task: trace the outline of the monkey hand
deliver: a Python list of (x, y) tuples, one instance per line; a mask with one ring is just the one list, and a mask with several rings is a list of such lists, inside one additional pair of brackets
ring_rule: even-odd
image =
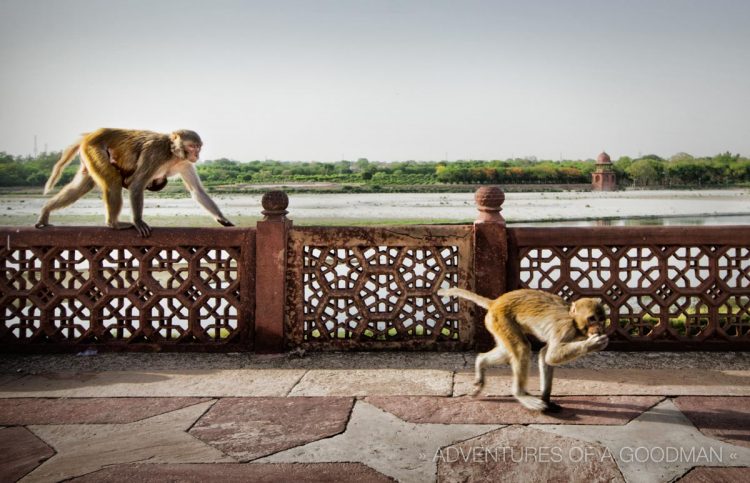
[(231, 227), (235, 226), (234, 224), (227, 219), (223, 217), (217, 217), (216, 220), (217, 222), (226, 227)]
[(609, 341), (608, 336), (604, 334), (594, 335), (590, 337), (586, 340), (586, 344), (587, 352), (594, 352), (603, 350), (607, 346)]
[(146, 238), (144, 237), (149, 237), (151, 233), (151, 229), (144, 221), (140, 220), (134, 222), (134, 225), (140, 236)]

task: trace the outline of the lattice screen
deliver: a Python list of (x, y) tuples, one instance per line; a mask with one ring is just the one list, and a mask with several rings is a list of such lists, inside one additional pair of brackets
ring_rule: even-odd
[(3, 343), (56, 344), (95, 344), (127, 346), (131, 344), (186, 345), (214, 345), (240, 341), (246, 338), (249, 320), (242, 320), (247, 314), (240, 299), (241, 284), (239, 271), (242, 254), (239, 246), (131, 246), (123, 247), (89, 246), (79, 247), (31, 246), (22, 248), (4, 247), (0, 250), (0, 339)]
[(701, 245), (696, 246), (652, 245), (638, 246), (570, 246), (518, 247), (518, 274), (521, 287), (545, 289), (559, 294), (568, 300), (583, 296), (598, 296), (610, 307), (611, 323), (610, 333), (622, 339), (633, 340), (671, 339), (685, 341), (698, 341), (714, 338), (726, 340), (750, 340), (750, 250), (747, 246)]
[(413, 236), (377, 229), (348, 230), (345, 234), (336, 229), (295, 229), (289, 253), (290, 267), (289, 275), (290, 295), (288, 304), (292, 309), (287, 331), (291, 343), (319, 347), (391, 346), (395, 347), (428, 346), (430, 342), (437, 344), (465, 344), (471, 340), (472, 330), (469, 310), (454, 299), (440, 297), (435, 293), (440, 287), (468, 286), (471, 260), (470, 231), (465, 227), (431, 227), (430, 229), (412, 228)]

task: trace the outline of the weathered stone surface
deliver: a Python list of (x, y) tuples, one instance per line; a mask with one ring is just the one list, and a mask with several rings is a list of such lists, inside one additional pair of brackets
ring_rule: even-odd
[(438, 477), (440, 481), (501, 481), (505, 482), (562, 481), (611, 482), (624, 480), (612, 456), (605, 447), (595, 444), (558, 436), (521, 426), (513, 426), (492, 432), (440, 450), (435, 456), (438, 463)]
[(452, 372), (447, 371), (419, 369), (415, 370), (379, 369), (370, 370), (310, 370), (294, 388), (290, 394), (292, 396), (357, 396), (380, 395), (450, 395), (452, 391)]
[[(701, 369), (690, 369), (685, 371), (683, 377), (677, 377), (676, 369), (609, 369), (603, 370), (563, 368), (555, 368), (552, 396), (571, 395), (659, 395), (668, 396), (691, 395), (717, 395), (750, 396), (750, 370), (731, 370), (717, 371)], [(482, 396), (510, 396), (511, 380), (511, 369), (502, 368), (488, 370)], [(454, 396), (461, 396), (473, 392), (474, 371), (463, 371), (455, 374)], [(531, 370), (527, 388), (534, 394), (539, 388), (537, 370)]]
[(499, 427), (492, 425), (468, 425), (414, 424), (405, 422), (363, 401), (356, 401), (346, 432), (339, 435), (300, 446), (264, 458), (258, 462), (284, 463), (305, 462), (361, 462), (388, 476), (403, 482), (417, 482), (434, 481), (436, 476), (436, 464), (433, 458), (438, 449), (444, 446), (476, 436)]
[(697, 467), (692, 470), (679, 480), (680, 483), (718, 483), (750, 481), (750, 467), (738, 468)]
[(58, 481), (92, 472), (109, 465), (145, 461), (156, 463), (211, 463), (236, 461), (218, 450), (194, 438), (186, 432), (202, 414), (208, 410), (213, 403), (205, 402), (133, 423), (123, 424), (44, 425), (28, 427), (31, 431), (55, 449), (57, 453), (27, 476), (25, 482)]
[(18, 480), (54, 454), (52, 449), (28, 430), (22, 427), (0, 428), (0, 481), (12, 482)]
[(308, 482), (345, 481), (369, 483), (379, 483), (395, 481), (362, 464), (356, 463), (319, 463), (315, 464), (147, 464), (117, 465), (71, 480), (79, 483), (122, 482), (160, 483), (166, 481), (186, 483), (201, 483), (219, 480), (223, 483), (274, 483), (283, 481), (304, 483)]
[(0, 386), (0, 398), (19, 397), (226, 397), (285, 396), (304, 374), (305, 370), (289, 370), (275, 369), (259, 370), (248, 369), (244, 370), (216, 370), (162, 371), (158, 372), (120, 371), (93, 373), (62, 373), (27, 376)]
[[(120, 371), (124, 368), (133, 371), (151, 372), (158, 371), (262, 369), (418, 369), (460, 370), (474, 368), (475, 352), (422, 352), (406, 351), (318, 352), (310, 351), (301, 356), (289, 354), (164, 352), (159, 353), (127, 352), (101, 352), (93, 357), (81, 357), (74, 354), (0, 354), (0, 374), (15, 376), (25, 374), (108, 371)], [(733, 351), (711, 352), (635, 352), (605, 351), (591, 354), (565, 364), (564, 368), (613, 369), (670, 369), (747, 370), (750, 365), (750, 352)]]
[(57, 424), (112, 423), (127, 423), (147, 418), (199, 403), (209, 401), (205, 398), (176, 398), (68, 398), (58, 399), (22, 398), (0, 399), (0, 424), (9, 425)]
[(19, 379), (24, 376), (20, 374), (17, 375), (11, 374), (0, 374), (0, 386)]
[(534, 425), (533, 428), (580, 440), (599, 443), (607, 447), (610, 451), (627, 481), (648, 482), (658, 483), (675, 480), (694, 466), (750, 466), (750, 449), (725, 443), (708, 437), (699, 432), (685, 416), (677, 409), (672, 400), (665, 400), (624, 426), (568, 425)]
[(750, 397), (696, 397), (685, 396), (675, 399), (675, 404), (696, 427), (704, 434), (733, 444), (750, 447)]
[(214, 405), (196, 424), (190, 431), (192, 435), (241, 461), (248, 461), (343, 432), (354, 402), (352, 398), (316, 398), (300, 397), (298, 398), (231, 398), (223, 399)]
[(564, 408), (558, 413), (539, 413), (526, 410), (512, 397), (490, 398), (474, 398), (467, 396), (454, 398), (417, 396), (411, 397), (386, 397), (372, 396), (365, 399), (369, 403), (394, 414), (403, 420), (414, 423), (473, 424), (528, 424), (532, 423), (571, 424), (588, 424), (617, 425), (625, 424), (659, 402), (663, 398), (656, 396), (600, 396), (578, 397), (573, 396), (561, 397), (553, 400)]

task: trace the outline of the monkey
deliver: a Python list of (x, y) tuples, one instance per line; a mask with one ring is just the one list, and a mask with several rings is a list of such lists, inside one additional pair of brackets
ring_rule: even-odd
[[(510, 363), (513, 375), (512, 392), (515, 399), (526, 408), (534, 411), (559, 410), (560, 406), (550, 400), (554, 366), (571, 361), (589, 353), (602, 350), (607, 346), (609, 339), (604, 333), (605, 311), (600, 301), (592, 298), (582, 298), (568, 304), (559, 296), (542, 290), (522, 289), (508, 292), (493, 300), (460, 288), (448, 288), (437, 291), (440, 296), (455, 296), (469, 300), (486, 309), (485, 326), (495, 340), (495, 346), (491, 351), (478, 354), (475, 364), (474, 396), (478, 395), (484, 384), (484, 368), (489, 365)], [(546, 344), (540, 351), (538, 360), (540, 376), (541, 398), (531, 396), (526, 390), (527, 375), (530, 356), (530, 343), (525, 334), (530, 334)]]
[[(152, 180), (146, 188), (147, 190), (155, 192), (161, 191), (167, 184), (168, 180), (166, 176)], [(113, 152), (111, 148), (108, 148), (107, 151), (109, 158), (110, 163), (117, 167), (118, 165)], [(123, 187), (128, 189), (128, 183), (123, 179)]]
[[(144, 190), (159, 191), (166, 186), (168, 177), (176, 174), (180, 175), (193, 198), (223, 226), (234, 226), (224, 215), (204, 190), (194, 165), (197, 161), (202, 147), (202, 141), (198, 134), (189, 130), (180, 130), (167, 134), (149, 131), (103, 128), (82, 135), (81, 139), (66, 149), (54, 166), (44, 190), (45, 195), (52, 189), (61, 176), (63, 168), (79, 153), (81, 160), (81, 165), (73, 180), (61, 189), (59, 193), (46, 202), (35, 225), (38, 229), (49, 225), (49, 215), (53, 211), (70, 205), (96, 186), (100, 187), (105, 206), (106, 224), (115, 229), (135, 228), (141, 237), (150, 237), (151, 229), (142, 219), (143, 210)], [(133, 223), (118, 222), (122, 204), (122, 188), (129, 189)]]

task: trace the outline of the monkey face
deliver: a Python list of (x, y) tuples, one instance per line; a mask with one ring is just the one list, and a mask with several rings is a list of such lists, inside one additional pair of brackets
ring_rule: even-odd
[(185, 153), (185, 157), (192, 162), (197, 162), (199, 157), (202, 144), (192, 141), (187, 141), (183, 143), (183, 148)]
[(597, 335), (602, 335), (605, 331), (606, 313), (601, 303), (594, 299), (586, 298), (578, 300), (571, 305), (571, 314), (574, 318), (576, 327), (580, 333), (589, 337)]
[(174, 155), (181, 159), (186, 159), (193, 163), (197, 162), (202, 146), (202, 141), (196, 132), (187, 130), (180, 130), (171, 133), (170, 138), (172, 142), (171, 150)]

